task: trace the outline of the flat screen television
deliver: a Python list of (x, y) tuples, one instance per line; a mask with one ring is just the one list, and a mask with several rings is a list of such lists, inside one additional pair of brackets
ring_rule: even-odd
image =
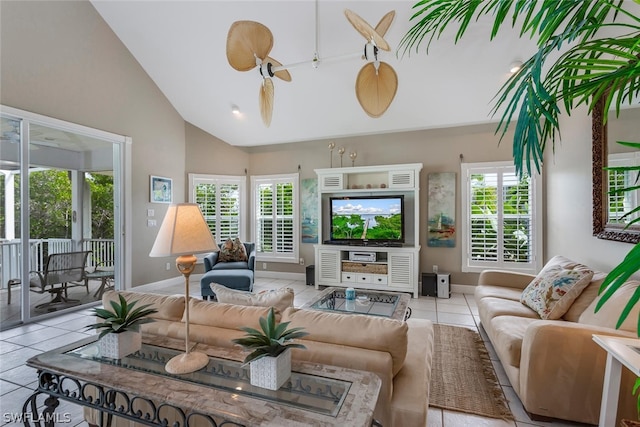
[(404, 195), (386, 195), (378, 196), (330, 197), (330, 242), (349, 244), (385, 244), (394, 243), (399, 244), (404, 243)]

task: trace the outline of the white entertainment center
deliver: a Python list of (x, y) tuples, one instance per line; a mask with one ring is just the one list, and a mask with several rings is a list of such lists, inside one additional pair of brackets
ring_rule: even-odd
[[(419, 203), (419, 191), (421, 164), (390, 165), (316, 169), (319, 192), (319, 211), (318, 235), (321, 243), (315, 245), (315, 286), (337, 286), (401, 292), (410, 292), (416, 299), (419, 295), (418, 279), (419, 275)], [(331, 239), (331, 209), (330, 202), (332, 198), (363, 197), (362, 196), (399, 197), (403, 199), (404, 208), (402, 212), (404, 227), (404, 243), (387, 242), (355, 241), (339, 242)]]

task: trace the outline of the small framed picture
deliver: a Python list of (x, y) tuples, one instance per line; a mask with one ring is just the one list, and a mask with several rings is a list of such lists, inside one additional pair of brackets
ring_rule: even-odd
[(163, 177), (155, 176), (151, 175), (150, 178), (150, 203), (172, 203), (172, 179)]

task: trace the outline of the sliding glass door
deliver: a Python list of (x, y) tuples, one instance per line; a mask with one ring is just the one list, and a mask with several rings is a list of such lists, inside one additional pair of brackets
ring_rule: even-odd
[(124, 137), (11, 109), (3, 108), (0, 118), (2, 126), (0, 153), (0, 174), (2, 190), (0, 205), (0, 305), (0, 328), (4, 329), (19, 323), (74, 310), (100, 300), (103, 292), (111, 288), (118, 288), (123, 276), (121, 227), (122, 223), (122, 170)]

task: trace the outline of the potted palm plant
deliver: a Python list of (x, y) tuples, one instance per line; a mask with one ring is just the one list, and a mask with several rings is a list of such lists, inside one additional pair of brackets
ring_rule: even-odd
[(259, 320), (261, 330), (247, 327), (239, 328), (247, 333), (245, 337), (233, 340), (233, 342), (240, 345), (245, 349), (251, 351), (243, 361), (250, 364), (250, 384), (256, 386), (273, 390), (278, 390), (291, 376), (291, 348), (306, 348), (303, 344), (289, 342), (295, 339), (309, 335), (300, 328), (287, 329), (290, 322), (276, 323), (273, 306), (265, 319), (263, 316)]
[(94, 308), (94, 314), (103, 321), (87, 326), (87, 329), (101, 330), (99, 337), (99, 342), (100, 354), (105, 357), (116, 359), (120, 359), (130, 354), (140, 350), (142, 342), (139, 326), (143, 324), (153, 322), (155, 319), (147, 317), (151, 314), (156, 313), (156, 309), (149, 308), (151, 304), (135, 307), (138, 301), (127, 302), (123, 295), (119, 295), (119, 303), (115, 301), (110, 301), (111, 309), (99, 308)]

